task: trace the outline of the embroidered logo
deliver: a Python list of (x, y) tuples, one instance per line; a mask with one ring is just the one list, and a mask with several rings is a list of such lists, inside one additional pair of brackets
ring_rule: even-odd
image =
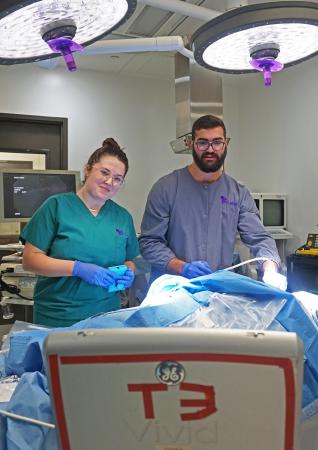
[(227, 204), (235, 206), (239, 205), (238, 204), (236, 201), (232, 201), (230, 200), (226, 197), (222, 195), (221, 194), (220, 199), (221, 203), (223, 204)]
[(124, 231), (120, 229), (116, 228), (116, 230), (115, 230), (118, 235), (123, 235), (124, 233)]

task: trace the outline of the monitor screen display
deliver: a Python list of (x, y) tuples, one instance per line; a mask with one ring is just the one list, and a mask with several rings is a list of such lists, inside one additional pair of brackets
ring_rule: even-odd
[(285, 200), (276, 198), (277, 199), (263, 199), (263, 223), (265, 227), (285, 227), (285, 214), (284, 210), (285, 206)]
[(58, 193), (71, 192), (76, 192), (79, 184), (79, 172), (73, 171), (44, 171), (22, 170), (1, 170), (1, 176), (2, 216), (0, 219), (15, 220), (28, 220), (47, 198)]

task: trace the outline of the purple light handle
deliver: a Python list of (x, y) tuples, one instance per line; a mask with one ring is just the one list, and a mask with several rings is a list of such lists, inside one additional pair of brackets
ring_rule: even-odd
[(262, 72), (263, 74), (264, 86), (266, 87), (270, 87), (272, 83), (272, 74), (273, 72), (277, 72), (283, 70), (284, 66), (283, 64), (279, 62), (272, 59), (265, 58), (261, 58), (259, 59), (255, 59), (250, 61), (251, 66), (255, 69)]
[(272, 73), (270, 68), (265, 67), (263, 70), (264, 86), (266, 87), (270, 87), (272, 84)]
[(73, 58), (72, 52), (67, 50), (68, 49), (61, 49), (61, 52), (63, 56), (64, 60), (69, 71), (72, 72), (76, 71), (77, 68), (74, 57)]
[(71, 39), (63, 37), (59, 38), (53, 39), (47, 42), (52, 51), (56, 52), (61, 53), (67, 66), (68, 70), (72, 72), (76, 71), (77, 67), (72, 53), (74, 52), (83, 50), (83, 47), (75, 42)]

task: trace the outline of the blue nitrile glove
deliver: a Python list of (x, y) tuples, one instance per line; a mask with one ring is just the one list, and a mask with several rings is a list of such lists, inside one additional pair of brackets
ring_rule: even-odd
[(80, 278), (90, 284), (106, 288), (114, 284), (117, 280), (116, 274), (110, 270), (91, 263), (84, 263), (79, 261), (75, 261), (72, 275)]
[(190, 263), (186, 263), (182, 270), (181, 276), (188, 278), (193, 278), (205, 275), (211, 274), (212, 270), (208, 263), (205, 261), (194, 261)]
[(134, 280), (135, 276), (135, 274), (131, 269), (127, 269), (127, 270), (125, 273), (125, 274), (118, 276), (116, 283), (118, 284), (122, 284), (123, 285), (125, 289), (130, 287), (132, 284)]

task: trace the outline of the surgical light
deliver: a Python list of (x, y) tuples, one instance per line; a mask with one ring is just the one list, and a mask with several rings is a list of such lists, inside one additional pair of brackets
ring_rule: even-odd
[(76, 66), (72, 55), (73, 51), (78, 51), (109, 33), (126, 21), (132, 14), (136, 7), (136, 0), (25, 0), (21, 1), (1, 0), (0, 5), (0, 64), (13, 64), (33, 62), (62, 55), (70, 71), (75, 70)]
[(265, 86), (270, 86), (272, 73), (306, 60), (318, 54), (318, 5), (312, 2), (292, 1), (285, 1), (251, 5), (234, 9), (213, 19), (202, 26), (195, 32), (192, 38), (192, 46), (196, 62), (206, 68), (225, 73), (238, 74), (260, 71), (263, 73)]

